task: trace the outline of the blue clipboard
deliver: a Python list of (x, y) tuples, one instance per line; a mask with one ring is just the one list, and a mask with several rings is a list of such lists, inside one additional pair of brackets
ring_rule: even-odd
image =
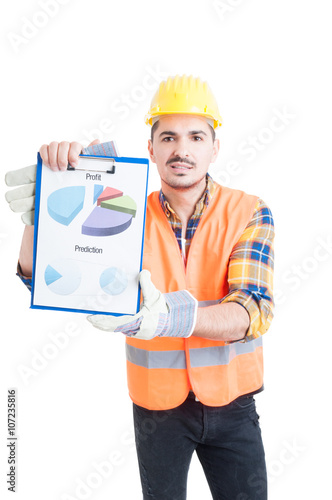
[(35, 207), (35, 222), (31, 308), (67, 311), (73, 312), (121, 315), (138, 313), (140, 305), (140, 293), (138, 275), (142, 268), (149, 167), (149, 159), (90, 155), (80, 155), (78, 168), (74, 169), (68, 165), (67, 171), (54, 173), (43, 164), (38, 152)]

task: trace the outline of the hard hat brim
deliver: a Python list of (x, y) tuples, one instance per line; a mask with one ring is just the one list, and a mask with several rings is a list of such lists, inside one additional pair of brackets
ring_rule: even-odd
[(152, 126), (153, 124), (153, 119), (161, 116), (172, 115), (187, 115), (198, 116), (204, 118), (213, 122), (213, 128), (215, 129), (223, 125), (222, 124), (221, 116), (219, 120), (210, 115), (202, 113), (193, 112), (189, 112), (169, 111), (170, 112), (165, 112), (153, 114), (147, 114), (145, 117), (145, 124), (148, 125)]

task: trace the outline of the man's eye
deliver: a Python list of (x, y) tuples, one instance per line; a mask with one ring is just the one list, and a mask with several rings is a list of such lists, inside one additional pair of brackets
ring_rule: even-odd
[(163, 142), (169, 142), (173, 140), (174, 140), (174, 138), (170, 136), (169, 137), (165, 137), (163, 138)]
[(193, 140), (196, 141), (201, 141), (202, 139), (202, 137), (200, 136), (193, 136)]

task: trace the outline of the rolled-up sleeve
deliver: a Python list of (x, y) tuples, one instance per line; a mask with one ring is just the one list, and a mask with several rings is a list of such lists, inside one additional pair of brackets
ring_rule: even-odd
[(32, 277), (28, 277), (23, 275), (21, 267), (19, 261), (17, 265), (17, 270), (16, 275), (18, 276), (28, 289), (31, 293), (32, 287)]
[(262, 200), (258, 199), (255, 207), (253, 216), (240, 238), (234, 247), (230, 256), (228, 274), (229, 292), (227, 296), (222, 299), (221, 303), (236, 302), (243, 306), (248, 312), (250, 319), (250, 325), (246, 335), (242, 341), (250, 341), (264, 334), (268, 329), (272, 321), (274, 304), (273, 299), (273, 284), (274, 252), (273, 248), (274, 234), (274, 224), (272, 215), (270, 210)]

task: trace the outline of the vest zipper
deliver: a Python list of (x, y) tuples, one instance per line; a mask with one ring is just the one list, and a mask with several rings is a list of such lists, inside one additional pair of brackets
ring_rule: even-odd
[(182, 258), (185, 268), (186, 266), (186, 239), (181, 237), (181, 246)]

